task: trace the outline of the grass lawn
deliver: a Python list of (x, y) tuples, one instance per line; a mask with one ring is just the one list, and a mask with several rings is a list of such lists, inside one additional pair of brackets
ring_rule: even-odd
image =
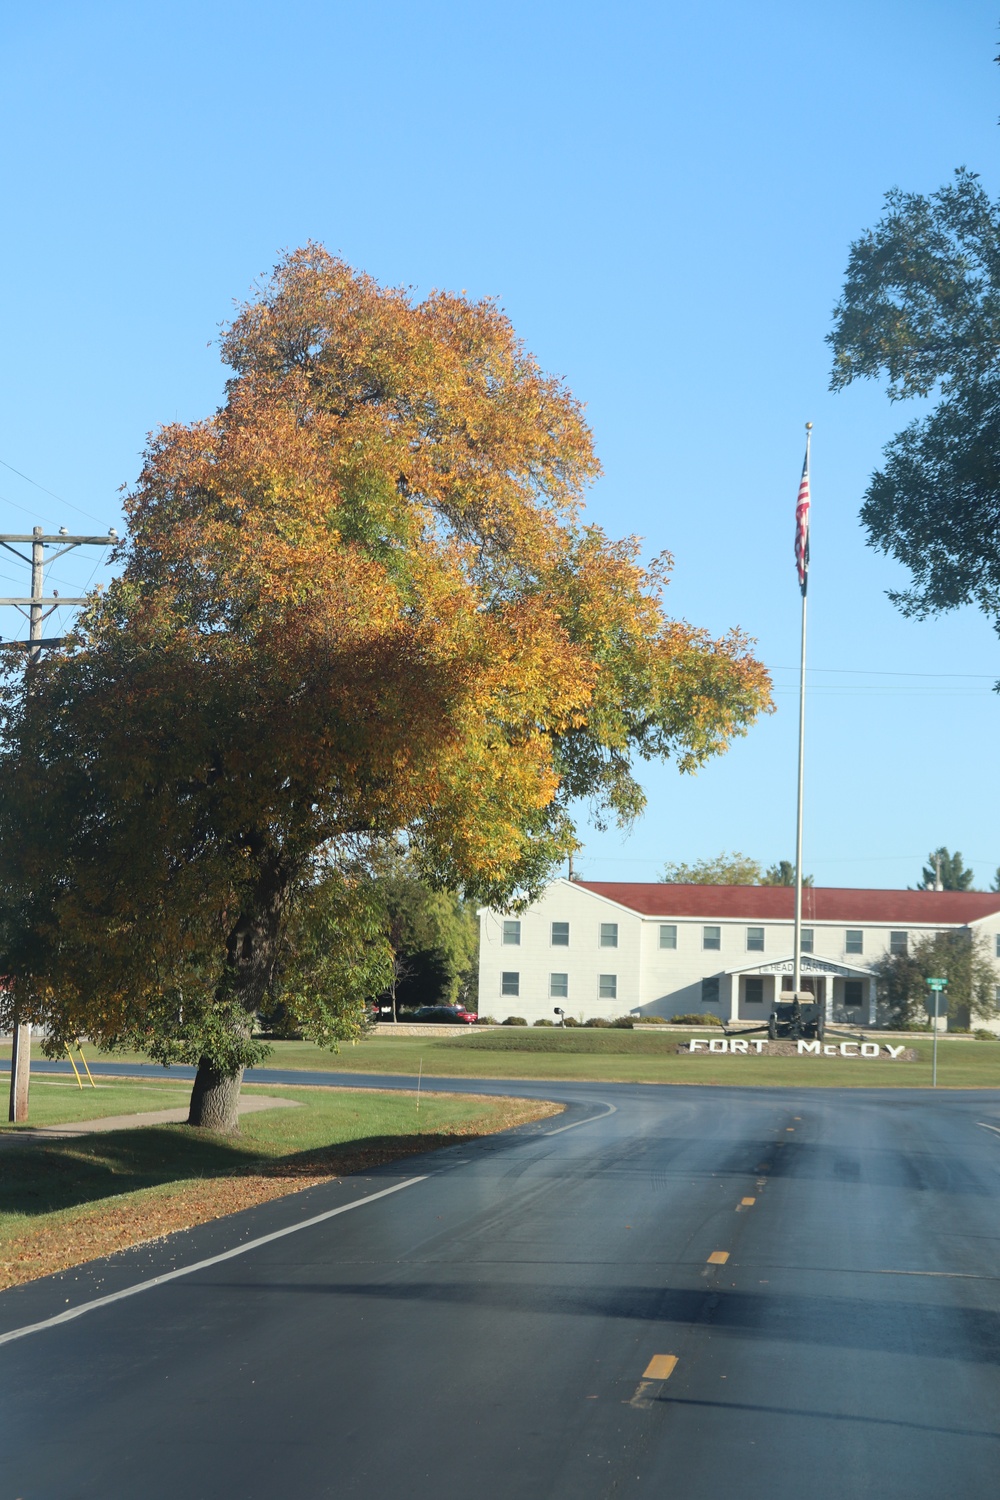
[[(416, 1075), (421, 1062), (424, 1076), (456, 1077), (784, 1086), (930, 1086), (932, 1039), (905, 1042), (920, 1054), (917, 1063), (870, 1060), (694, 1054), (676, 1054), (677, 1042), (688, 1039), (688, 1033), (664, 1027), (661, 1031), (507, 1028), (448, 1039), (374, 1037), (333, 1055), (307, 1042), (277, 1042), (266, 1067)], [(952, 1039), (938, 1041), (938, 1086), (957, 1088), (1000, 1087), (1000, 1042)]]
[[(275, 1087), (248, 1090), (297, 1100), (305, 1107), (244, 1116), (238, 1137), (204, 1135), (183, 1125), (159, 1125), (61, 1141), (0, 1141), (0, 1287), (29, 1280), (190, 1225), (231, 1213), (334, 1177), (557, 1113), (558, 1106), (526, 1100), (422, 1096), (418, 1112), (413, 1094)], [(99, 1094), (119, 1112), (129, 1089)], [(148, 1107), (169, 1107), (157, 1094)], [(62, 1118), (82, 1118), (77, 1109), (62, 1113)]]
[(35, 1071), (31, 1079), (29, 1100), (30, 1120), (26, 1126), (0, 1125), (0, 1135), (41, 1126), (150, 1111), (184, 1107), (190, 1099), (191, 1085), (185, 1080), (176, 1079), (124, 1080), (95, 1077), (96, 1088), (87, 1083), (82, 1090), (72, 1078), (54, 1078)]
[[(689, 1039), (686, 1030), (664, 1027), (655, 1031), (537, 1028), (504, 1028), (443, 1038), (434, 1036), (372, 1037), (333, 1054), (309, 1042), (275, 1042), (265, 1067), (301, 1070), (398, 1074), (416, 1077), (420, 1065), (425, 1076), (516, 1079), (729, 1084), (733, 1085), (915, 1087), (930, 1086), (932, 1038), (904, 1041), (920, 1054), (917, 1063), (876, 1060), (687, 1054), (676, 1055), (677, 1043)], [(938, 1041), (938, 1082), (941, 1087), (960, 1088), (1000, 1087), (1000, 1046), (999, 1042), (952, 1038)], [(143, 1061), (139, 1054), (114, 1054), (115, 1061)], [(890, 1032), (883, 1039), (899, 1042)]]

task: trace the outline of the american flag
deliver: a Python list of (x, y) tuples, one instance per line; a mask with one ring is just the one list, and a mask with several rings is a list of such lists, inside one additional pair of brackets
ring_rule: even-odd
[(799, 583), (803, 596), (807, 589), (809, 554), (810, 481), (809, 476), (809, 443), (807, 438), (806, 451), (796, 505), (795, 557)]

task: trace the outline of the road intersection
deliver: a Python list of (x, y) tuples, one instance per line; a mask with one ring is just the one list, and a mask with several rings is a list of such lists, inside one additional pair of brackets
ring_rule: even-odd
[[(471, 1496), (479, 1500), (588, 1500), (614, 1496), (763, 1500), (960, 1495), (966, 1500), (994, 1500), (1000, 1444), (1000, 1094), (963, 1092), (753, 1089), (446, 1080), (426, 1080), (425, 1088), (560, 1098), (565, 1115), (307, 1191), (0, 1295), (4, 1500), (122, 1500), (191, 1497)], [(413, 1080), (322, 1075), (325, 1085), (410, 1087)]]

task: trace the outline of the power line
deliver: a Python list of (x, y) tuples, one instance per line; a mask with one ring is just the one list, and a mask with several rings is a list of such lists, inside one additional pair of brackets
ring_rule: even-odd
[(0, 501), (13, 507), (34, 518), (37, 512), (14, 501), (6, 496), (0, 495)]
[[(872, 669), (824, 669), (811, 667), (807, 669), (811, 673), (821, 672), (825, 674), (895, 676), (925, 678), (971, 678), (979, 680), (997, 681), (997, 674), (945, 673), (922, 673), (891, 671)], [(768, 671), (793, 671), (797, 673), (799, 669), (780, 666), (768, 667)]]
[(80, 514), (102, 525), (101, 518), (97, 517), (55, 493), (0, 458), (1, 465), (41, 491)]

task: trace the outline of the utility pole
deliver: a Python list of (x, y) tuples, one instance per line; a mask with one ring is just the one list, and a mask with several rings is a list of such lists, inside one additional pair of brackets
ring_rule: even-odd
[[(30, 534), (0, 534), (0, 545), (31, 566), (31, 592), (28, 598), (0, 598), (0, 606), (13, 606), (29, 619), (29, 640), (26, 648), (20, 643), (7, 643), (4, 649), (27, 650), (29, 668), (39, 661), (42, 648), (63, 645), (63, 637), (43, 638), (42, 631), (44, 621), (57, 607), (85, 605), (86, 597), (60, 598), (55, 590), (51, 598), (44, 597), (44, 567), (79, 545), (112, 546), (118, 541), (117, 532), (111, 527), (105, 536), (71, 536), (64, 527), (56, 535), (48, 535), (37, 525)], [(31, 1024), (15, 1020), (12, 1043), (9, 1121), (22, 1124), (27, 1121), (30, 1071)], [(24, 554), (15, 544), (30, 544), (30, 555)], [(60, 548), (46, 556), (46, 548)]]

